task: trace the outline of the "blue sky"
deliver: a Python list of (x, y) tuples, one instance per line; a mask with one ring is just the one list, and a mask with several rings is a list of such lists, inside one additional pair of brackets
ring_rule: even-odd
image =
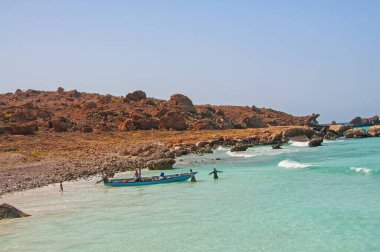
[(0, 0), (0, 92), (14, 92), (17, 88), (24, 89), (54, 90), (59, 86), (69, 89), (107, 94), (122, 95), (134, 90), (144, 90), (148, 96), (167, 99), (174, 93), (185, 93), (197, 104), (253, 105), (277, 109), (297, 115), (321, 113), (321, 122), (346, 121), (358, 115), (365, 116), (379, 114), (380, 102), (378, 98), (380, 74), (379, 68), (380, 50), (380, 1), (242, 1), (236, 0), (194, 1), (113, 1), (78, 1)]

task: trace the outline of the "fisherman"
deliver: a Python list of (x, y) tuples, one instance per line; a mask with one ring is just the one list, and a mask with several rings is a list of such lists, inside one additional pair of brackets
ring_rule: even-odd
[(218, 179), (218, 174), (217, 176), (218, 171), (220, 173), (222, 173), (222, 171), (215, 170), (217, 169), (215, 167), (213, 171), (209, 173), (209, 175), (213, 174), (214, 175), (214, 179)]
[(189, 177), (191, 178), (191, 182), (196, 182), (195, 174), (192, 170), (191, 168), (190, 170)]
[(136, 182), (140, 180), (140, 176), (142, 175), (139, 174), (139, 170), (136, 168), (135, 167), (134, 181)]
[(103, 174), (102, 177), (103, 178), (95, 183), (97, 184), (103, 182), (107, 183), (108, 182), (109, 182), (108, 176), (105, 174)]
[(161, 172), (159, 176), (159, 180), (165, 179), (165, 176), (164, 172)]

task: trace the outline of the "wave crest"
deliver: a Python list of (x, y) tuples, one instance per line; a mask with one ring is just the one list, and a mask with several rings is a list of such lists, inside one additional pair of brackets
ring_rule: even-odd
[(301, 142), (293, 141), (289, 141), (289, 142), (291, 146), (300, 147), (308, 147), (308, 142)]
[(307, 163), (303, 163), (295, 161), (289, 160), (284, 160), (278, 163), (279, 168), (280, 167), (288, 169), (300, 169), (312, 166), (314, 165)]
[(351, 170), (356, 171), (354, 172), (360, 173), (369, 174), (372, 170), (366, 167), (351, 167)]

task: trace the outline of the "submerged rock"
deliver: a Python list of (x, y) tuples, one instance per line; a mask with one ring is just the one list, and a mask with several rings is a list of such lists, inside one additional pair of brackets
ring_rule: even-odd
[(27, 217), (31, 215), (26, 214), (14, 207), (8, 204), (7, 204), (3, 203), (5, 204), (0, 205), (0, 220), (3, 219), (16, 218)]
[(241, 145), (239, 146), (234, 146), (233, 149), (232, 147), (230, 151), (233, 152), (245, 151), (251, 146), (247, 145)]
[(281, 146), (281, 144), (273, 144), (272, 147), (272, 149), (282, 149)]

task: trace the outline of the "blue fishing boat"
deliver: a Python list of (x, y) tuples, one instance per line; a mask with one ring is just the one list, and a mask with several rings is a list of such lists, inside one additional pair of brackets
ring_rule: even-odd
[[(186, 181), (191, 178), (190, 177), (190, 173), (179, 173), (181, 174), (166, 175), (168, 176), (161, 177), (157, 176), (149, 177), (142, 177), (140, 181), (136, 181), (135, 178), (119, 179), (109, 179), (106, 181), (104, 181), (104, 185), (109, 186), (115, 187), (126, 186), (137, 186), (148, 185), (159, 184), (177, 182), (181, 182)], [(194, 176), (197, 172), (193, 172)]]

